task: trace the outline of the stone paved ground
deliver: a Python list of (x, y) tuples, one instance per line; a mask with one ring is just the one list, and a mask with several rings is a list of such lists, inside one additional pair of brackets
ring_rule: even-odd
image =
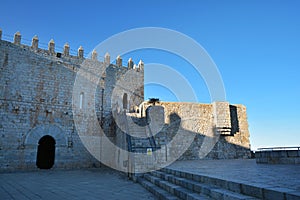
[(288, 191), (295, 192), (300, 195), (300, 165), (288, 165), (278, 164), (274, 165), (266, 164), (256, 164), (256, 161), (254, 159), (242, 160), (236, 159), (238, 160), (209, 160), (187, 161), (178, 161), (169, 166), (170, 168), (193, 173), (198, 174), (214, 177), (222, 179), (235, 181), (246, 184), (251, 185), (267, 188), (273, 188), (277, 190), (284, 191)]
[[(116, 172), (105, 168), (99, 169), (65, 171), (53, 170), (41, 170), (33, 172), (0, 173), (0, 199), (78, 199), (155, 199), (155, 197), (141, 186), (127, 179), (127, 177)], [(230, 180), (266, 188), (274, 188), (283, 191), (292, 191), (300, 194), (300, 165), (276, 165), (256, 164), (255, 160), (200, 160), (198, 161), (178, 161), (169, 166), (170, 168), (223, 179)]]
[(1, 173), (0, 174), (0, 200), (13, 199), (73, 199), (98, 199), (96, 200), (105, 199), (141, 199), (148, 200), (155, 199), (155, 197), (140, 185), (127, 179), (127, 177), (110, 169), (100, 169), (66, 171), (50, 170), (43, 170), (32, 172)]

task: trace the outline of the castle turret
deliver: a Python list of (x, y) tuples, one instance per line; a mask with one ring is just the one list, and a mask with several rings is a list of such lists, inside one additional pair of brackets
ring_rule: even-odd
[(96, 50), (94, 49), (92, 53), (92, 60), (98, 60), (98, 54)]
[(68, 43), (65, 43), (63, 52), (64, 56), (69, 56), (70, 47)]
[(21, 43), (21, 35), (19, 31), (15, 33), (14, 38), (14, 44), (20, 45)]
[(110, 54), (107, 52), (105, 55), (105, 56), (104, 60), (106, 65), (109, 65), (110, 63)]
[(133, 58), (129, 58), (128, 63), (128, 69), (133, 69), (134, 63), (132, 59)]
[(55, 43), (53, 39), (51, 39), (48, 44), (48, 50), (51, 55), (54, 55), (55, 53)]
[(84, 56), (84, 50), (82, 46), (80, 46), (78, 50), (78, 56), (79, 58), (83, 58)]
[(119, 68), (120, 67), (122, 66), (122, 59), (120, 55), (118, 55), (116, 60), (116, 64)]
[(32, 46), (31, 47), (35, 50), (39, 49), (38, 48), (38, 44), (39, 40), (37, 35), (35, 35), (32, 39)]
[(140, 71), (144, 70), (144, 63), (141, 59), (138, 64), (138, 70)]

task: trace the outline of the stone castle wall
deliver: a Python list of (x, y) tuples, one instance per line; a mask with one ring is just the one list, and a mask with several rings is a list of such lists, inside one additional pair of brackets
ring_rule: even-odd
[[(161, 129), (156, 135), (156, 140), (161, 147), (167, 144), (173, 139), (176, 134), (180, 133), (179, 129), (195, 135), (194, 140), (184, 154), (179, 159), (183, 160), (200, 159), (223, 159), (246, 158), (250, 158), (250, 146), (248, 124), (246, 110), (245, 106), (241, 105), (231, 105), (227, 102), (219, 102), (211, 104), (163, 102), (156, 104), (156, 106), (161, 106), (164, 111), (164, 124)], [(181, 149), (180, 143), (177, 143), (167, 150), (172, 155), (172, 149)], [(210, 142), (216, 143), (211, 147), (209, 146)], [(151, 104), (145, 104), (146, 110)], [(205, 148), (212, 148), (206, 150)], [(211, 141), (206, 140), (211, 139)]]
[[(75, 168), (99, 166), (99, 162), (89, 153), (82, 143), (75, 127), (72, 106), (72, 93), (76, 74), (86, 60), (83, 56), (83, 47), (78, 48), (78, 56), (73, 56), (69, 54), (69, 46), (66, 44), (62, 53), (55, 52), (55, 48), (53, 40), (49, 41), (49, 50), (38, 49), (38, 37), (34, 37), (32, 41), (32, 46), (21, 45), (21, 36), (17, 32), (13, 43), (0, 40), (0, 136), (0, 170), (28, 169), (36, 169), (37, 149), (39, 140), (46, 135), (52, 136), (56, 140), (55, 161), (54, 168)], [(109, 66), (106, 71), (101, 77), (96, 89), (95, 98), (95, 111), (99, 120), (103, 122), (101, 125), (106, 135), (114, 142), (115, 138), (114, 125), (110, 109), (110, 94), (113, 87), (113, 81), (115, 82), (126, 73), (127, 68), (122, 66), (122, 62), (118, 62), (119, 67), (110, 63), (109, 54), (105, 56)], [(141, 103), (143, 96), (143, 89), (140, 89), (137, 99), (132, 97), (135, 101), (128, 101), (128, 106), (134, 107), (133, 102)], [(83, 100), (83, 109), (92, 103), (84, 100), (89, 94), (88, 88), (82, 88)], [(92, 60), (87, 61), (93, 63), (96, 67), (105, 64), (97, 60), (97, 55), (93, 51)], [(128, 85), (133, 80), (129, 80)]]
[[(127, 148), (127, 141), (130, 140), (132, 144), (132, 150), (133, 154), (130, 155), (126, 154), (122, 155), (118, 152), (119, 164), (121, 167), (129, 158), (129, 165), (132, 172), (140, 173), (149, 170), (154, 170), (178, 160), (220, 159), (251, 158), (247, 117), (245, 105), (231, 105), (227, 102), (217, 102), (210, 104), (187, 103), (161, 102), (154, 104), (145, 102), (140, 106), (142, 113), (127, 113), (127, 120), (124, 118), (118, 123), (123, 127), (127, 125), (129, 127), (127, 132), (149, 137), (147, 138), (139, 138), (134, 136), (126, 139), (124, 131), (117, 128), (117, 133), (118, 143), (123, 149)], [(156, 144), (154, 146), (149, 139), (153, 136)], [(133, 118), (135, 123), (130, 125), (130, 118)], [(134, 130), (130, 127), (135, 125), (140, 125)], [(153, 153), (146, 154), (150, 147)], [(127, 168), (127, 165), (122, 166)]]
[[(126, 132), (135, 132), (140, 134), (153, 135), (158, 148), (165, 149), (165, 153), (155, 158), (145, 155), (149, 168), (155, 159), (163, 163), (176, 156), (179, 149), (185, 148), (184, 140), (172, 144), (172, 140), (178, 133), (181, 138), (186, 134), (195, 136), (180, 159), (213, 159), (250, 158), (250, 150), (249, 135), (246, 108), (242, 105), (231, 105), (227, 102), (215, 102), (211, 104), (161, 102), (154, 106), (148, 102), (144, 102), (144, 74), (142, 61), (136, 67), (130, 58), (126, 67), (122, 67), (122, 57), (117, 57), (116, 64), (110, 64), (110, 54), (106, 54), (103, 62), (98, 61), (97, 52), (93, 51), (90, 59), (84, 59), (82, 46), (78, 50), (78, 56), (73, 56), (69, 54), (70, 47), (67, 43), (61, 53), (55, 51), (55, 44), (52, 39), (49, 43), (48, 50), (38, 48), (38, 37), (33, 37), (31, 46), (21, 45), (21, 34), (16, 32), (13, 43), (1, 40), (1, 29), (0, 31), (0, 170), (31, 169), (36, 169), (37, 152), (39, 140), (45, 135), (49, 135), (55, 139), (55, 155), (54, 168), (77, 168), (99, 166), (99, 162), (96, 158), (103, 160), (111, 166), (133, 172), (144, 162), (134, 158), (127, 153), (102, 144), (103, 134), (114, 144), (127, 151), (130, 147), (128, 146), (130, 138), (117, 125), (113, 113), (121, 114), (120, 123), (127, 126)], [(90, 136), (97, 136), (100, 141), (92, 141), (100, 146), (97, 150), (100, 154), (92, 156), (82, 142), (82, 138), (79, 137), (79, 131), (83, 132)], [(73, 92), (76, 76), (83, 69), (83, 65), (88, 66), (82, 74), (90, 78), (81, 80), (83, 85)], [(136, 123), (145, 126), (147, 121), (151, 122), (149, 127), (140, 127), (135, 130), (128, 126), (127, 115), (134, 118)], [(135, 143), (150, 147), (152, 143), (147, 144), (147, 139), (135, 139)], [(102, 75), (92, 72), (103, 66), (108, 66)], [(97, 126), (100, 126), (103, 132), (98, 131)], [(92, 117), (94, 112), (97, 120)], [(95, 84), (94, 79), (100, 79)], [(74, 113), (74, 108), (79, 110)]]

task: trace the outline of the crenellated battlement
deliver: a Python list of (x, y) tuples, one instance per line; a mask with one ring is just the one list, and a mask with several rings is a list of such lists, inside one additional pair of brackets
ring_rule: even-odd
[[(60, 58), (77, 59), (81, 60), (88, 59), (97, 62), (105, 63), (106, 66), (110, 65), (114, 65), (118, 67), (124, 67), (130, 69), (134, 69), (137, 71), (143, 71), (144, 67), (144, 64), (142, 60), (139, 61), (138, 65), (135, 65), (131, 57), (128, 61), (127, 66), (123, 64), (123, 60), (121, 56), (119, 54), (115, 60), (115, 64), (111, 63), (110, 53), (109, 55), (108, 51), (104, 56), (102, 61), (98, 59), (98, 54), (96, 50), (94, 49), (91, 54), (89, 59), (84, 56), (84, 49), (81, 45), (77, 50), (77, 55), (75, 56), (70, 54), (70, 47), (68, 43), (66, 43), (63, 47), (63, 51), (61, 52), (57, 52), (55, 48), (55, 42), (52, 38), (48, 43), (48, 49), (45, 49), (39, 48), (39, 39), (37, 35), (34, 36), (31, 41), (31, 46), (24, 44), (22, 44), (22, 36), (20, 32), (19, 31), (14, 34), (13, 38), (13, 42), (9, 42), (11, 43), (21, 47), (32, 51), (35, 53), (40, 53), (44, 55), (54, 56), (55, 57)], [(0, 30), (0, 40), (4, 41), (2, 38), (3, 32), (1, 28)], [(5, 41), (8, 42), (10, 41)]]

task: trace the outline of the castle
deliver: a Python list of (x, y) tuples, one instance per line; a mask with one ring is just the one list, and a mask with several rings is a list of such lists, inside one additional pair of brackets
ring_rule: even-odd
[[(115, 64), (111, 63), (109, 53), (105, 55), (104, 61), (99, 62), (97, 52), (93, 51), (90, 59), (84, 57), (83, 47), (79, 47), (77, 56), (70, 55), (70, 46), (66, 43), (62, 52), (56, 52), (54, 40), (49, 41), (47, 50), (39, 48), (39, 41), (37, 36), (33, 37), (31, 46), (21, 44), (21, 34), (17, 31), (12, 42), (2, 40), (2, 31), (0, 30), (0, 167), (0, 171), (23, 170), (32, 169), (100, 167), (101, 163), (116, 169), (128, 172), (141, 172), (165, 166), (178, 159), (184, 160), (191, 159), (217, 159), (250, 158), (250, 147), (248, 125), (245, 105), (231, 105), (227, 102), (215, 102), (208, 104), (173, 102), (154, 102), (144, 101), (144, 64), (141, 60), (136, 66), (130, 58), (126, 66), (123, 66), (122, 58), (118, 56)], [(91, 71), (100, 68), (104, 70), (99, 74)], [(83, 69), (83, 64), (88, 67)]]

